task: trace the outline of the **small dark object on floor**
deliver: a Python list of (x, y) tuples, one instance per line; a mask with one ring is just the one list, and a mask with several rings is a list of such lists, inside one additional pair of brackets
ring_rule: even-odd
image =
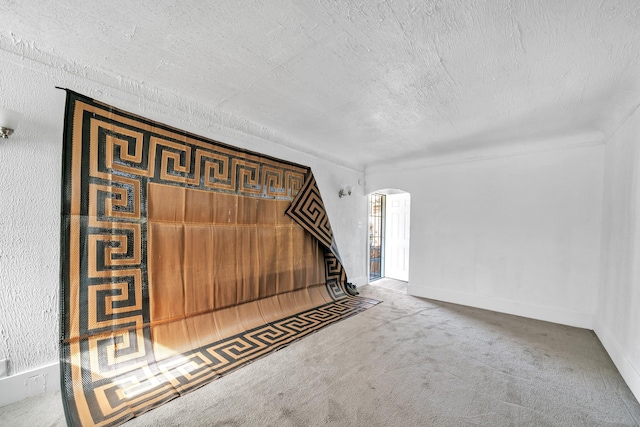
[(357, 287), (353, 284), (349, 282), (347, 282), (345, 288), (346, 286), (346, 290), (350, 295), (354, 296), (359, 295), (359, 292), (357, 291)]

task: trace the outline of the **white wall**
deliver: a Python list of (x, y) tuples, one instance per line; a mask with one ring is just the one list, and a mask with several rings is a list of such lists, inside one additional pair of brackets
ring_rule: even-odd
[[(264, 129), (263, 135), (248, 131), (261, 127), (216, 112), (171, 94), (112, 76), (107, 76), (78, 67), (68, 67), (73, 73), (60, 71), (56, 62), (37, 62), (0, 50), (0, 106), (21, 112), (25, 118), (11, 139), (0, 141), (0, 290), (0, 359), (9, 359), (9, 378), (0, 379), (0, 406), (30, 394), (59, 387), (59, 379), (51, 373), (58, 362), (59, 304), (58, 297), (59, 287), (61, 162), (65, 93), (54, 86), (66, 87), (134, 113), (192, 132), (230, 144), (311, 166), (322, 193), (350, 280), (360, 285), (366, 284), (366, 199), (362, 188), (354, 185), (364, 174), (269, 141), (272, 130)], [(355, 186), (354, 196), (338, 199), (338, 190), (345, 182)]]
[(598, 284), (603, 165), (603, 145), (592, 145), (584, 146), (467, 162), (443, 164), (400, 171), (367, 172), (367, 191), (383, 188), (399, 188), (411, 193), (411, 245), (409, 293), (415, 295), (591, 329)]
[[(640, 108), (602, 145), (593, 145), (594, 136), (584, 135), (585, 145), (581, 147), (573, 137), (564, 149), (466, 162), (457, 162), (449, 155), (440, 166), (437, 159), (430, 159), (427, 166), (403, 171), (391, 170), (366, 172), (367, 192), (382, 188), (400, 188), (412, 193), (411, 259), (409, 292), (416, 295), (592, 329), (597, 335), (635, 396), (640, 399), (640, 171)], [(548, 143), (538, 145), (549, 149)]]
[(640, 150), (640, 109), (636, 111), (606, 143), (605, 154), (605, 172), (603, 206), (601, 268), (600, 282), (594, 326), (594, 330), (636, 397), (640, 400), (640, 285), (638, 281), (640, 277), (640, 230), (638, 219), (640, 212), (640, 178), (638, 174)]

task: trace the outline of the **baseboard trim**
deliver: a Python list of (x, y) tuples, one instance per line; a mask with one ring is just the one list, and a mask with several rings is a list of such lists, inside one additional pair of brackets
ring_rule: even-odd
[(640, 371), (626, 355), (622, 347), (614, 336), (595, 319), (594, 332), (600, 341), (614, 363), (618, 370), (637, 400), (640, 402)]
[(408, 292), (411, 295), (446, 302), (484, 309), (502, 313), (514, 315), (571, 326), (588, 329), (593, 329), (593, 315), (589, 313), (536, 305), (510, 300), (494, 298), (436, 288), (411, 286), (409, 283)]
[(0, 378), (0, 407), (9, 405), (30, 397), (49, 392), (60, 390), (60, 374), (59, 363), (54, 363), (36, 369), (20, 373), (4, 378)]

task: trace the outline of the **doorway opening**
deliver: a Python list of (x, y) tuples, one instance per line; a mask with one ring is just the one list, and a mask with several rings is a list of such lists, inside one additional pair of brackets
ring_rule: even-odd
[(384, 248), (383, 244), (384, 238), (384, 228), (385, 224), (383, 220), (385, 216), (384, 212), (386, 196), (384, 194), (372, 193), (369, 198), (369, 281), (374, 281), (384, 277)]
[(410, 226), (410, 194), (400, 190), (387, 189), (371, 193), (369, 197), (369, 281), (371, 282), (385, 278), (404, 282), (408, 282), (409, 270)]

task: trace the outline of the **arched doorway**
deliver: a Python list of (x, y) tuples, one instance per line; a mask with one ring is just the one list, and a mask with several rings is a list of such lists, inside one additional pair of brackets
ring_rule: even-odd
[(410, 223), (410, 194), (401, 190), (393, 189), (383, 189), (369, 194), (369, 282), (384, 278), (394, 279), (400, 281), (407, 282), (409, 275)]

